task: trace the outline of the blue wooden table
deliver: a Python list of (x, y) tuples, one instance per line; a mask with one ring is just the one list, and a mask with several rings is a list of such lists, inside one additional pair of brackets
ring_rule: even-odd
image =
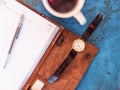
[(85, 4), (82, 10), (87, 19), (87, 23), (83, 26), (80, 25), (73, 17), (71, 18), (65, 19), (57, 18), (48, 13), (43, 6), (41, 0), (24, 0), (24, 2), (51, 18), (58, 22), (71, 31), (77, 35), (81, 36), (84, 32), (88, 26), (91, 21), (93, 20), (96, 15), (96, 14), (98, 11), (102, 11), (106, 16), (97, 29), (92, 35), (89, 40), (91, 42), (95, 45), (100, 49), (99, 52), (90, 66), (87, 71), (83, 78), (76, 89), (77, 90), (120, 90), (120, 0), (86, 0)]

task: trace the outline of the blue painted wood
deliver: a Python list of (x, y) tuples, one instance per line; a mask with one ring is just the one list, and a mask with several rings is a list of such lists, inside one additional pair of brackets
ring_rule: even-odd
[[(99, 52), (90, 66), (87, 71), (83, 78), (76, 89), (77, 90), (120, 90), (120, 0), (86, 0), (86, 2), (82, 10), (87, 19), (87, 23), (83, 26), (79, 25), (79, 24), (73, 17), (66, 19), (57, 18), (48, 13), (43, 6), (41, 2), (41, 0), (24, 0), (24, 2), (30, 5), (34, 8), (39, 11), (58, 22), (71, 31), (77, 35), (81, 36), (84, 32), (89, 24), (94, 18), (95, 17), (97, 12), (100, 11), (101, 11), (106, 15), (105, 19), (104, 19), (96, 30), (92, 35), (89, 40), (91, 42), (98, 47), (99, 47), (100, 51)], [(30, 4), (33, 2), (35, 2), (34, 4)]]

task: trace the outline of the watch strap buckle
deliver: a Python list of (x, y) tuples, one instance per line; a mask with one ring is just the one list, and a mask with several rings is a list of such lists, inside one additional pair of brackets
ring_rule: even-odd
[(97, 15), (100, 15), (98, 16), (102, 17), (103, 20), (105, 18), (105, 14), (103, 12), (99, 11), (98, 10)]

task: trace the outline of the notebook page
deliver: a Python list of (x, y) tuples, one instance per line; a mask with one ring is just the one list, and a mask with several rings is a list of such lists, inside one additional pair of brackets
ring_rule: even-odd
[(0, 0), (0, 7), (2, 5), (5, 0)]
[[(0, 72), (0, 89), (5, 90), (21, 90), (23, 86), (33, 71), (39, 61), (43, 55), (50, 44), (52, 40), (58, 31), (59, 29), (59, 27), (50, 22), (39, 15), (35, 13), (27, 8), (18, 3), (19, 2), (13, 1), (14, 2), (10, 1), (12, 2), (6, 4), (6, 7), (10, 9), (11, 11), (15, 12), (15, 14), (19, 16), (22, 13), (20, 12), (24, 13), (25, 18), (24, 19), (23, 25), (18, 38), (15, 42), (15, 43), (10, 56), (8, 60), (8, 62), (6, 68)], [(19, 12), (18, 10), (19, 7)], [(7, 88), (6, 86), (7, 84)]]
[(1, 7), (0, 10), (0, 69), (3, 69), (5, 62), (7, 58), (7, 57), (10, 47), (11, 44), (15, 33), (16, 31), (20, 16), (15, 14), (16, 13), (12, 12), (8, 9), (4, 7)]
[(2, 4), (3, 0), (0, 0), (0, 6)]
[[(13, 50), (12, 48), (12, 52), (4, 72), (4, 78), (0, 79), (0, 81), (4, 82), (4, 84), (0, 86), (0, 88), (3, 88), (4, 85), (4, 89), (5, 90), (9, 90), (7, 89), (14, 90), (21, 90), (22, 86), (23, 86), (30, 75), (34, 69), (40, 59), (44, 53), (46, 49), (47, 46), (48, 48), (48, 41), (51, 41), (50, 38), (53, 38), (54, 34), (52, 36), (52, 34), (47, 37), (45, 37), (46, 33), (48, 33), (48, 31), (44, 31), (42, 32), (39, 30), (46, 30), (43, 28), (39, 29), (39, 28), (36, 27), (36, 28), (31, 24), (30, 23), (26, 21), (25, 21), (19, 36), (19, 38), (14, 45)], [(55, 28), (51, 28), (52, 32)], [(7, 85), (7, 87), (5, 87), (6, 83)], [(31, 26), (30, 28), (29, 26), (30, 24)], [(29, 25), (27, 24), (29, 23)]]

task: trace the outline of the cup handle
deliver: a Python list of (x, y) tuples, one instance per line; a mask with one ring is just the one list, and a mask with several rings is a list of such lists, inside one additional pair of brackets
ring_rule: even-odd
[(84, 25), (87, 21), (84, 15), (80, 12), (79, 12), (72, 17), (75, 17), (76, 18), (78, 22), (82, 25)]

